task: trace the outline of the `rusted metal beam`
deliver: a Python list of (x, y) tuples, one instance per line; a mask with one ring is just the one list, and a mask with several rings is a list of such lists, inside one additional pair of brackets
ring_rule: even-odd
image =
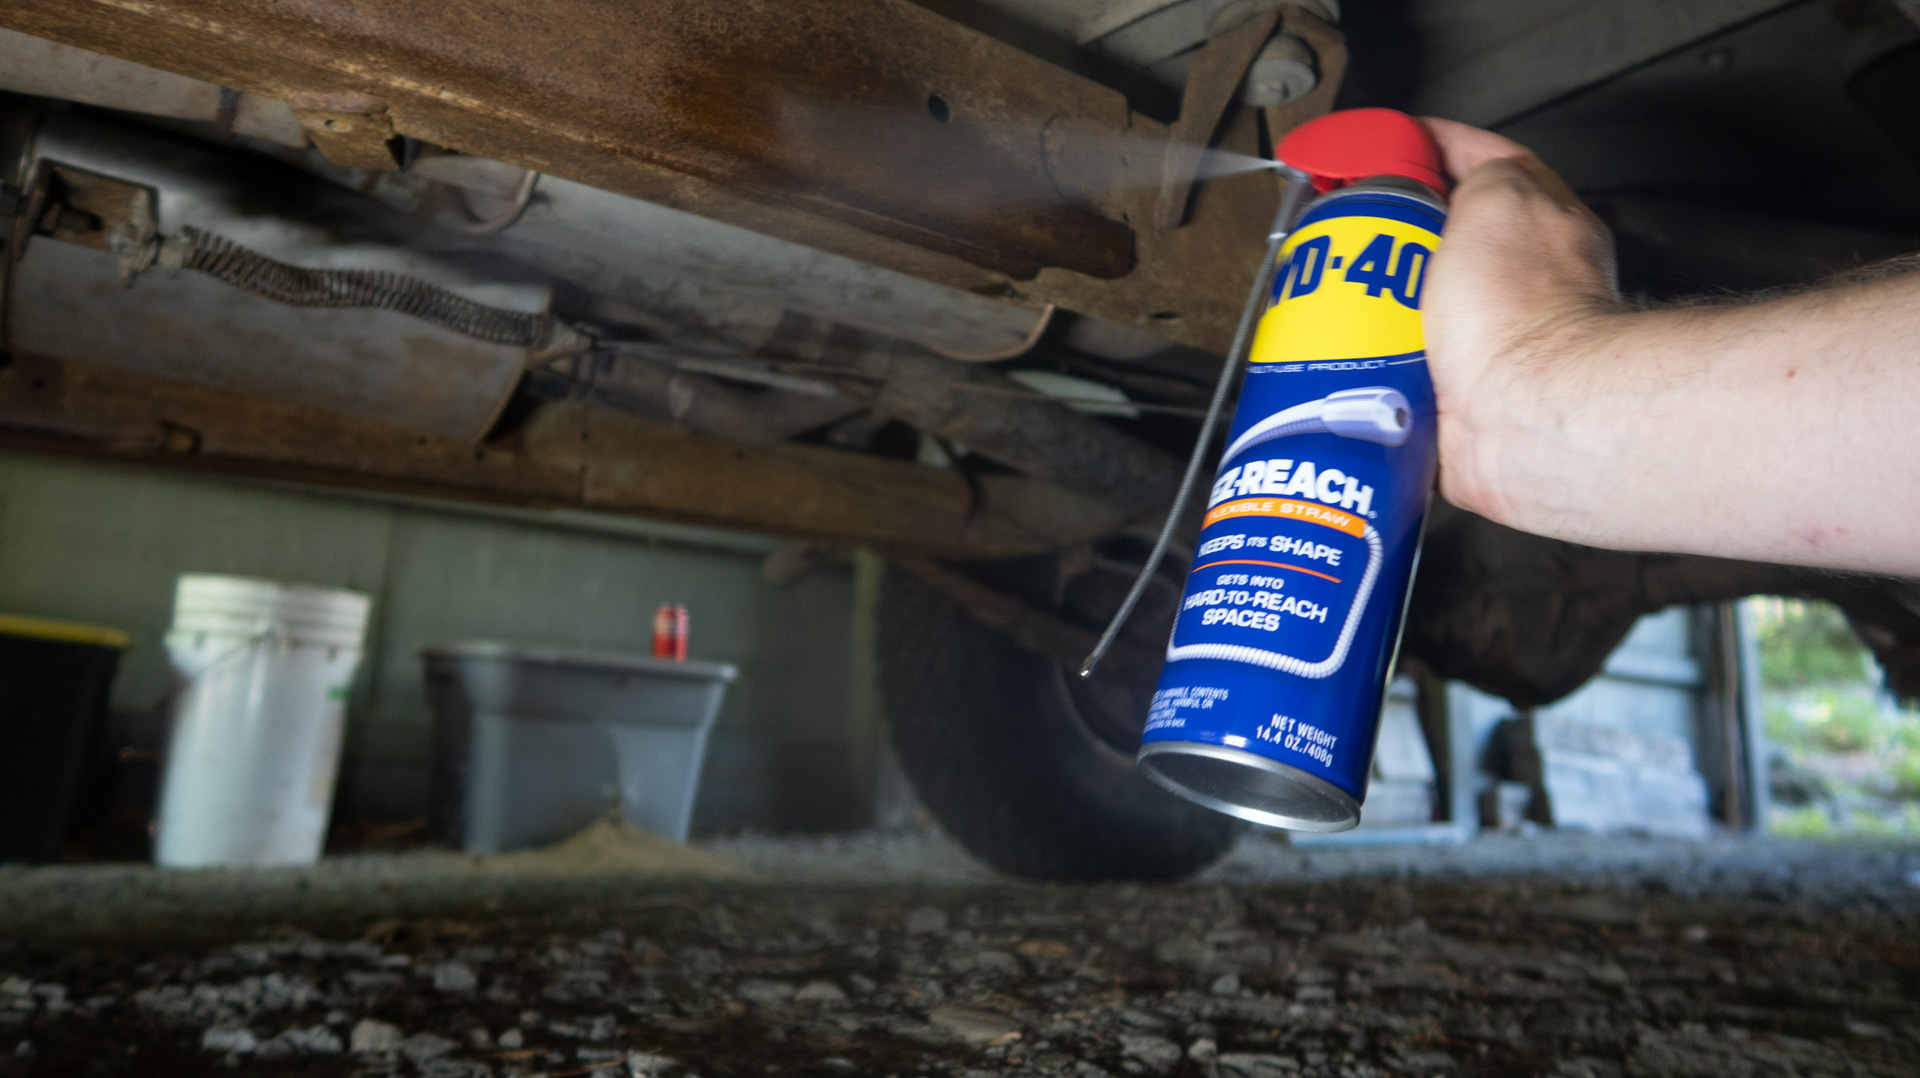
[[(951, 285), (1049, 303), (1147, 328), (1183, 342), (1223, 350), (1276, 193), (1272, 177), (1258, 172), (1204, 184), (1185, 228), (1165, 233), (1151, 227), (1165, 127), (1130, 113), (1121, 94), (900, 0), (716, 0), (696, 5), (663, 0), (469, 0), (441, 5), (394, 0), (6, 0), (0, 25), (280, 100), (353, 99), (402, 134), (682, 209)], [(1222, 140), (1231, 149), (1257, 149), (1253, 114), (1243, 109)]]
[[(956, 386), (977, 386), (1019, 392), (1024, 388), (995, 369), (959, 364), (908, 349), (875, 349), (856, 353), (850, 367), (876, 378), (866, 402), (872, 410), (901, 420), (1031, 475), (1097, 497), (1138, 517), (1156, 521), (1165, 514), (1179, 483), (1181, 462), (1176, 456), (1056, 401), (1011, 394), (982, 403), (975, 395), (956, 391)], [(848, 391), (857, 395), (864, 386), (854, 381)]]
[[(8, 18), (23, 30), (106, 31), (108, 39), (66, 40), (176, 70), (223, 52), (220, 83), (246, 82), (283, 101), (340, 91), (365, 96), (390, 108), (395, 131), (464, 149), (477, 120), (523, 139), (535, 154), (593, 144), (679, 176), (700, 178), (773, 203), (794, 202), (817, 214), (1021, 278), (1051, 264), (1110, 278), (1127, 272), (1132, 260), (1130, 228), (1064, 201), (1046, 180), (1038, 134), (1051, 119), (1083, 110), (1089, 95), (1048, 96), (1065, 74), (1037, 60), (1024, 65), (1030, 81), (990, 101), (968, 92), (967, 66), (1010, 59), (985, 56), (991, 41), (905, 3), (622, 3), (611, 0), (476, 0), (430, 6), (398, 0), (297, 0), (267, 6), (233, 0), (167, 0), (46, 4)], [(136, 27), (150, 37), (143, 43), (122, 36)]]
[[(1040, 397), (995, 369), (943, 359), (913, 347), (890, 343), (847, 326), (831, 327), (825, 356), (805, 366), (820, 377), (777, 376), (826, 391), (824, 395), (784, 391), (752, 393), (721, 380), (673, 369), (670, 350), (659, 350), (658, 362), (609, 352), (566, 357), (533, 372), (526, 388), (535, 395), (553, 400), (581, 400), (743, 445), (768, 446), (863, 410), (894, 418), (1037, 478), (1080, 492), (1139, 517), (1158, 519), (1178, 485), (1180, 462), (1172, 454), (1054, 400)], [(983, 401), (966, 389), (1000, 390), (1007, 395)]]
[(531, 372), (526, 387), (533, 395), (552, 400), (579, 400), (742, 445), (771, 446), (861, 411), (863, 406), (828, 389), (827, 395), (786, 392), (752, 392), (716, 378), (678, 370), (665, 363), (625, 357), (606, 350), (568, 356)]
[(731, 445), (583, 404), (546, 405), (511, 435), (482, 445), (104, 367), (18, 355), (0, 373), (0, 444), (26, 449), (131, 460), (214, 472), (536, 507), (566, 507), (648, 516), (953, 559), (1020, 556), (1085, 541), (1120, 526), (1124, 514), (1092, 499), (1023, 476), (989, 475), (969, 481), (950, 472), (872, 456), (796, 444), (760, 449)]

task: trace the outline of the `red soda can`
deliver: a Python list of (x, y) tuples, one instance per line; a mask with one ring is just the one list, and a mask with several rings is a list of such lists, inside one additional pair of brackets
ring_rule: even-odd
[(685, 661), (688, 654), (689, 619), (687, 607), (683, 604), (663, 603), (657, 611), (654, 619), (652, 652), (654, 657)]

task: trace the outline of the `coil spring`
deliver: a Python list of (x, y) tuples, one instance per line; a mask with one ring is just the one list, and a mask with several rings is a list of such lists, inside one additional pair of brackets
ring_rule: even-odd
[(180, 232), (185, 244), (182, 266), (211, 276), (256, 295), (289, 305), (331, 308), (368, 307), (398, 312), (489, 343), (529, 348), (539, 345), (547, 336), (548, 317), (479, 304), (431, 283), (392, 272), (360, 269), (308, 269), (285, 264), (218, 236), (185, 226)]

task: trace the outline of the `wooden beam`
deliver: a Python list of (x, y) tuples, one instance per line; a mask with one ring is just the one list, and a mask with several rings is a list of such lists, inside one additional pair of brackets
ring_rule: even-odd
[[(1207, 182), (1185, 227), (1168, 233), (1152, 228), (1165, 126), (1130, 113), (1123, 95), (901, 0), (464, 0), (433, 4), (393, 0), (7, 0), (0, 25), (279, 100), (356, 94), (385, 109), (394, 132), (645, 199), (944, 283), (1088, 312), (1216, 351), (1224, 351), (1278, 191), (1271, 175), (1259, 171)], [(1225, 137), (1230, 149), (1258, 150), (1252, 110), (1242, 110)]]
[(94, 365), (18, 356), (0, 372), (0, 444), (17, 448), (130, 460), (205, 471), (536, 507), (564, 507), (638, 515), (953, 559), (1021, 556), (1086, 541), (1120, 526), (1123, 513), (1079, 494), (1017, 475), (982, 475), (972, 484), (956, 473), (868, 455), (792, 443), (767, 449), (737, 446), (578, 403), (546, 406), (507, 437), (481, 444), (423, 435), (371, 422)]

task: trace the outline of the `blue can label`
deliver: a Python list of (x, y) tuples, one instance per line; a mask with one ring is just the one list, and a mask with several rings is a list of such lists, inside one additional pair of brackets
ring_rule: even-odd
[(1427, 202), (1390, 192), (1350, 191), (1326, 196), (1309, 209), (1280, 253), (1270, 306), (1261, 319), (1239, 404), (1210, 496), (1195, 558), (1146, 726), (1145, 742), (1194, 742), (1254, 752), (1326, 780), (1360, 801), (1364, 798), (1382, 700), (1411, 578), (1436, 460), (1434, 395), (1425, 362), (1418, 306), (1427, 265), (1439, 241), (1445, 215)]

